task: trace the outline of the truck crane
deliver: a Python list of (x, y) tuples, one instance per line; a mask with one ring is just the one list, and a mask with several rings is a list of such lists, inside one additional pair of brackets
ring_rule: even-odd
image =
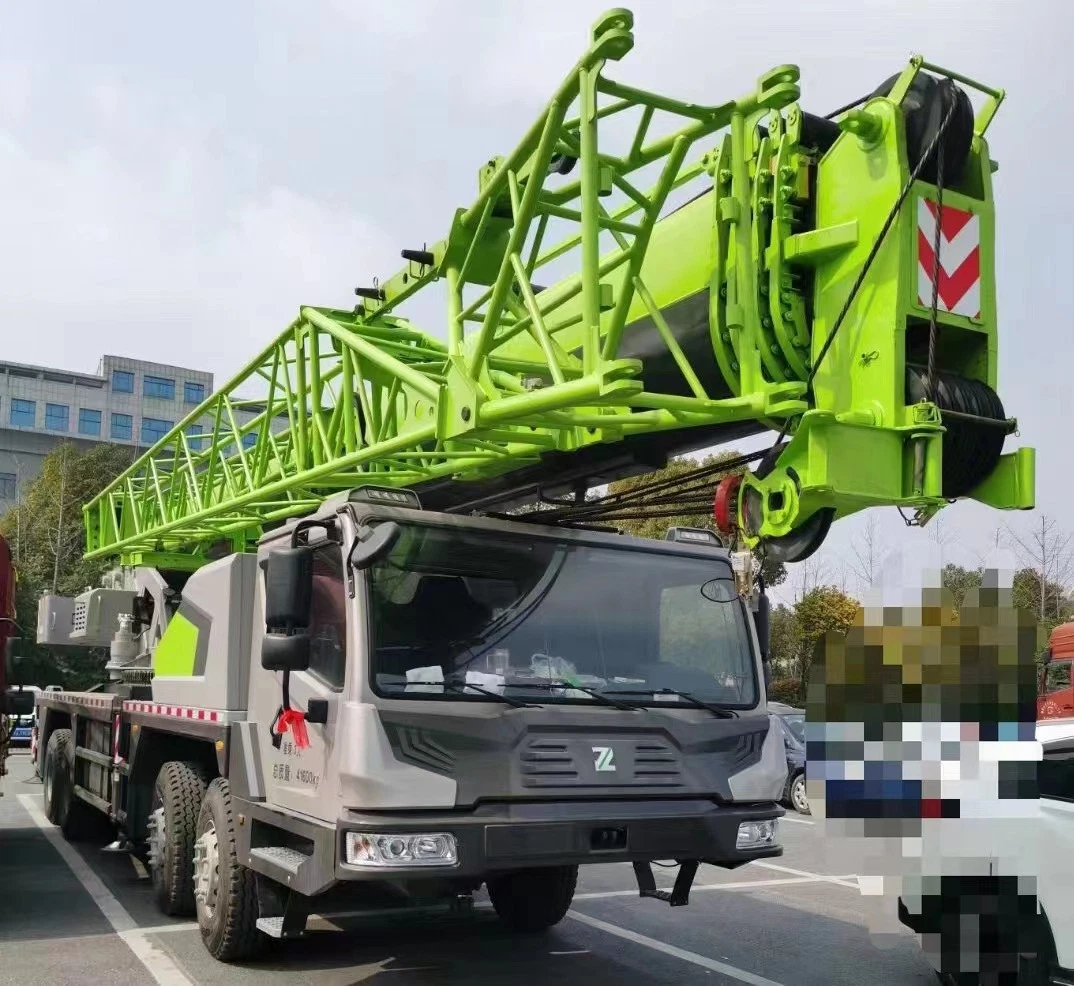
[[(776, 66), (743, 96), (713, 105), (688, 102), (613, 80), (605, 71), (633, 48), (633, 15), (617, 8), (595, 22), (589, 46), (513, 150), (480, 166), (475, 201), (455, 211), (444, 238), (403, 249), (400, 271), (359, 285), (354, 309), (309, 306), (241, 371), (85, 506), (86, 556), (118, 562), (104, 584), (75, 598), (43, 597), (37, 639), (54, 647), (109, 646), (112, 682), (100, 693), (47, 693), (38, 698), (45, 813), (73, 839), (107, 817), (119, 846), (145, 854), (162, 911), (196, 915), (207, 950), (222, 962), (250, 956), (266, 938), (301, 935), (311, 912), (345, 896), (348, 906), (472, 901), (482, 887), (509, 926), (536, 932), (564, 918), (581, 864), (631, 862), (641, 896), (683, 906), (700, 863), (731, 867), (780, 852), (777, 824), (786, 771), (783, 741), (766, 708), (767, 606), (750, 561), (760, 552), (794, 562), (817, 550), (834, 520), (874, 506), (896, 506), (917, 525), (960, 497), (1011, 510), (1033, 506), (1033, 449), (1003, 450), (1013, 422), (998, 399), (992, 162), (985, 135), (1004, 94), (915, 57), (873, 92), (826, 117), (802, 109), (797, 67)], [(591, 492), (686, 453), (770, 431), (778, 436), (754, 470), (745, 455), (717, 485), (710, 469), (633, 494)], [(663, 542), (624, 536), (613, 525), (625, 516), (712, 509), (717, 530), (672, 527)], [(443, 321), (430, 333), (403, 313), (439, 291)], [(674, 885), (658, 889), (651, 863), (677, 861)], [(214, 427), (196, 436), (187, 427), (209, 416)]]

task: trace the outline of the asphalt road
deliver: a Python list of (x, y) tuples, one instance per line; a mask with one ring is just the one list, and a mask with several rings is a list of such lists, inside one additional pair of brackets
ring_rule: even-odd
[(730, 872), (703, 866), (688, 907), (672, 909), (660, 902), (638, 899), (629, 867), (617, 865), (584, 868), (575, 904), (568, 918), (547, 934), (529, 938), (504, 931), (480, 899), (471, 915), (339, 916), (312, 919), (306, 940), (273, 944), (258, 962), (240, 966), (219, 964), (207, 956), (194, 923), (164, 918), (155, 908), (145, 870), (129, 856), (102, 853), (98, 847), (67, 844), (41, 813), (41, 789), (24, 754), (11, 757), (0, 808), (0, 985), (65, 986), (90, 982), (143, 986), (273, 986), (298, 980), (318, 986), (437, 986), (441, 984), (555, 986), (673, 986), (703, 982), (717, 986), (864, 986), (934, 986), (935, 979), (912, 934), (871, 934), (885, 900), (862, 895), (855, 877), (832, 866), (832, 847), (824, 845), (820, 825), (796, 815), (781, 823), (785, 856)]

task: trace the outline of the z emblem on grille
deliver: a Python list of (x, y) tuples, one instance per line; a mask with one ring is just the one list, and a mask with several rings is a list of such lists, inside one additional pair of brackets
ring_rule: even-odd
[(614, 750), (610, 747), (597, 746), (592, 748), (595, 761), (595, 768), (597, 772), (615, 771), (616, 767), (613, 761), (614, 757)]

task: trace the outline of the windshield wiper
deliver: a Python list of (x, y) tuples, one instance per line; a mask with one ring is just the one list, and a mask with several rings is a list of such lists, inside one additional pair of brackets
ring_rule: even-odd
[(528, 703), (470, 683), (462, 683), (446, 680), (441, 683), (445, 689), (464, 694), (468, 691), (474, 691), (488, 696), (516, 708), (541, 708), (539, 704)]
[(512, 681), (506, 686), (512, 688), (542, 688), (546, 689), (559, 688), (567, 688), (577, 690), (589, 695), (606, 705), (625, 711), (638, 711), (642, 707), (617, 701), (608, 697), (606, 693), (564, 680), (553, 679), (548, 681), (532, 682), (522, 682)]
[(674, 695), (685, 700), (695, 708), (704, 709), (721, 718), (736, 718), (737, 714), (732, 711), (702, 700), (689, 693), (668, 688), (660, 689), (637, 689), (615, 690), (606, 694), (665, 694)]

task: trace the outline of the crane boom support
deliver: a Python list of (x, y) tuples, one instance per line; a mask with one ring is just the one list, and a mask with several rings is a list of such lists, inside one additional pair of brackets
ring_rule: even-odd
[[(310, 510), (330, 493), (364, 484), (417, 488), (434, 507), (464, 509), (556, 484), (601, 482), (658, 465), (668, 456), (781, 426), (791, 438), (765, 468), (745, 478), (737, 519), (747, 540), (778, 544), (810, 522), (885, 503), (912, 508), (925, 518), (953, 497), (970, 496), (1004, 509), (1033, 506), (1033, 450), (1001, 454), (1007, 422), (997, 397), (991, 163), (984, 135), (1003, 95), (914, 59), (887, 87), (833, 122), (802, 111), (797, 68), (777, 66), (741, 98), (709, 107), (611, 81), (603, 70), (633, 47), (632, 15), (615, 9), (596, 22), (591, 44), (514, 150), (480, 169), (478, 198), (455, 213), (448, 235), (434, 245), (403, 251), (407, 265), (390, 279), (356, 290), (363, 301), (352, 311), (308, 306), (272, 344), (85, 507), (87, 554), (173, 567), (198, 566), (216, 543), (243, 551), (269, 524)], [(984, 108), (944, 136), (948, 165), (930, 165), (906, 120), (932, 70), (985, 92)], [(399, 313), (413, 298), (436, 290), (444, 291), (442, 337), (420, 330)], [(957, 225), (972, 231), (977, 277), (968, 290), (943, 263), (966, 244), (953, 244)], [(186, 426), (209, 416), (211, 432), (192, 437)], [(930, 241), (947, 245), (927, 270)], [(654, 118), (672, 121), (654, 137)]]

